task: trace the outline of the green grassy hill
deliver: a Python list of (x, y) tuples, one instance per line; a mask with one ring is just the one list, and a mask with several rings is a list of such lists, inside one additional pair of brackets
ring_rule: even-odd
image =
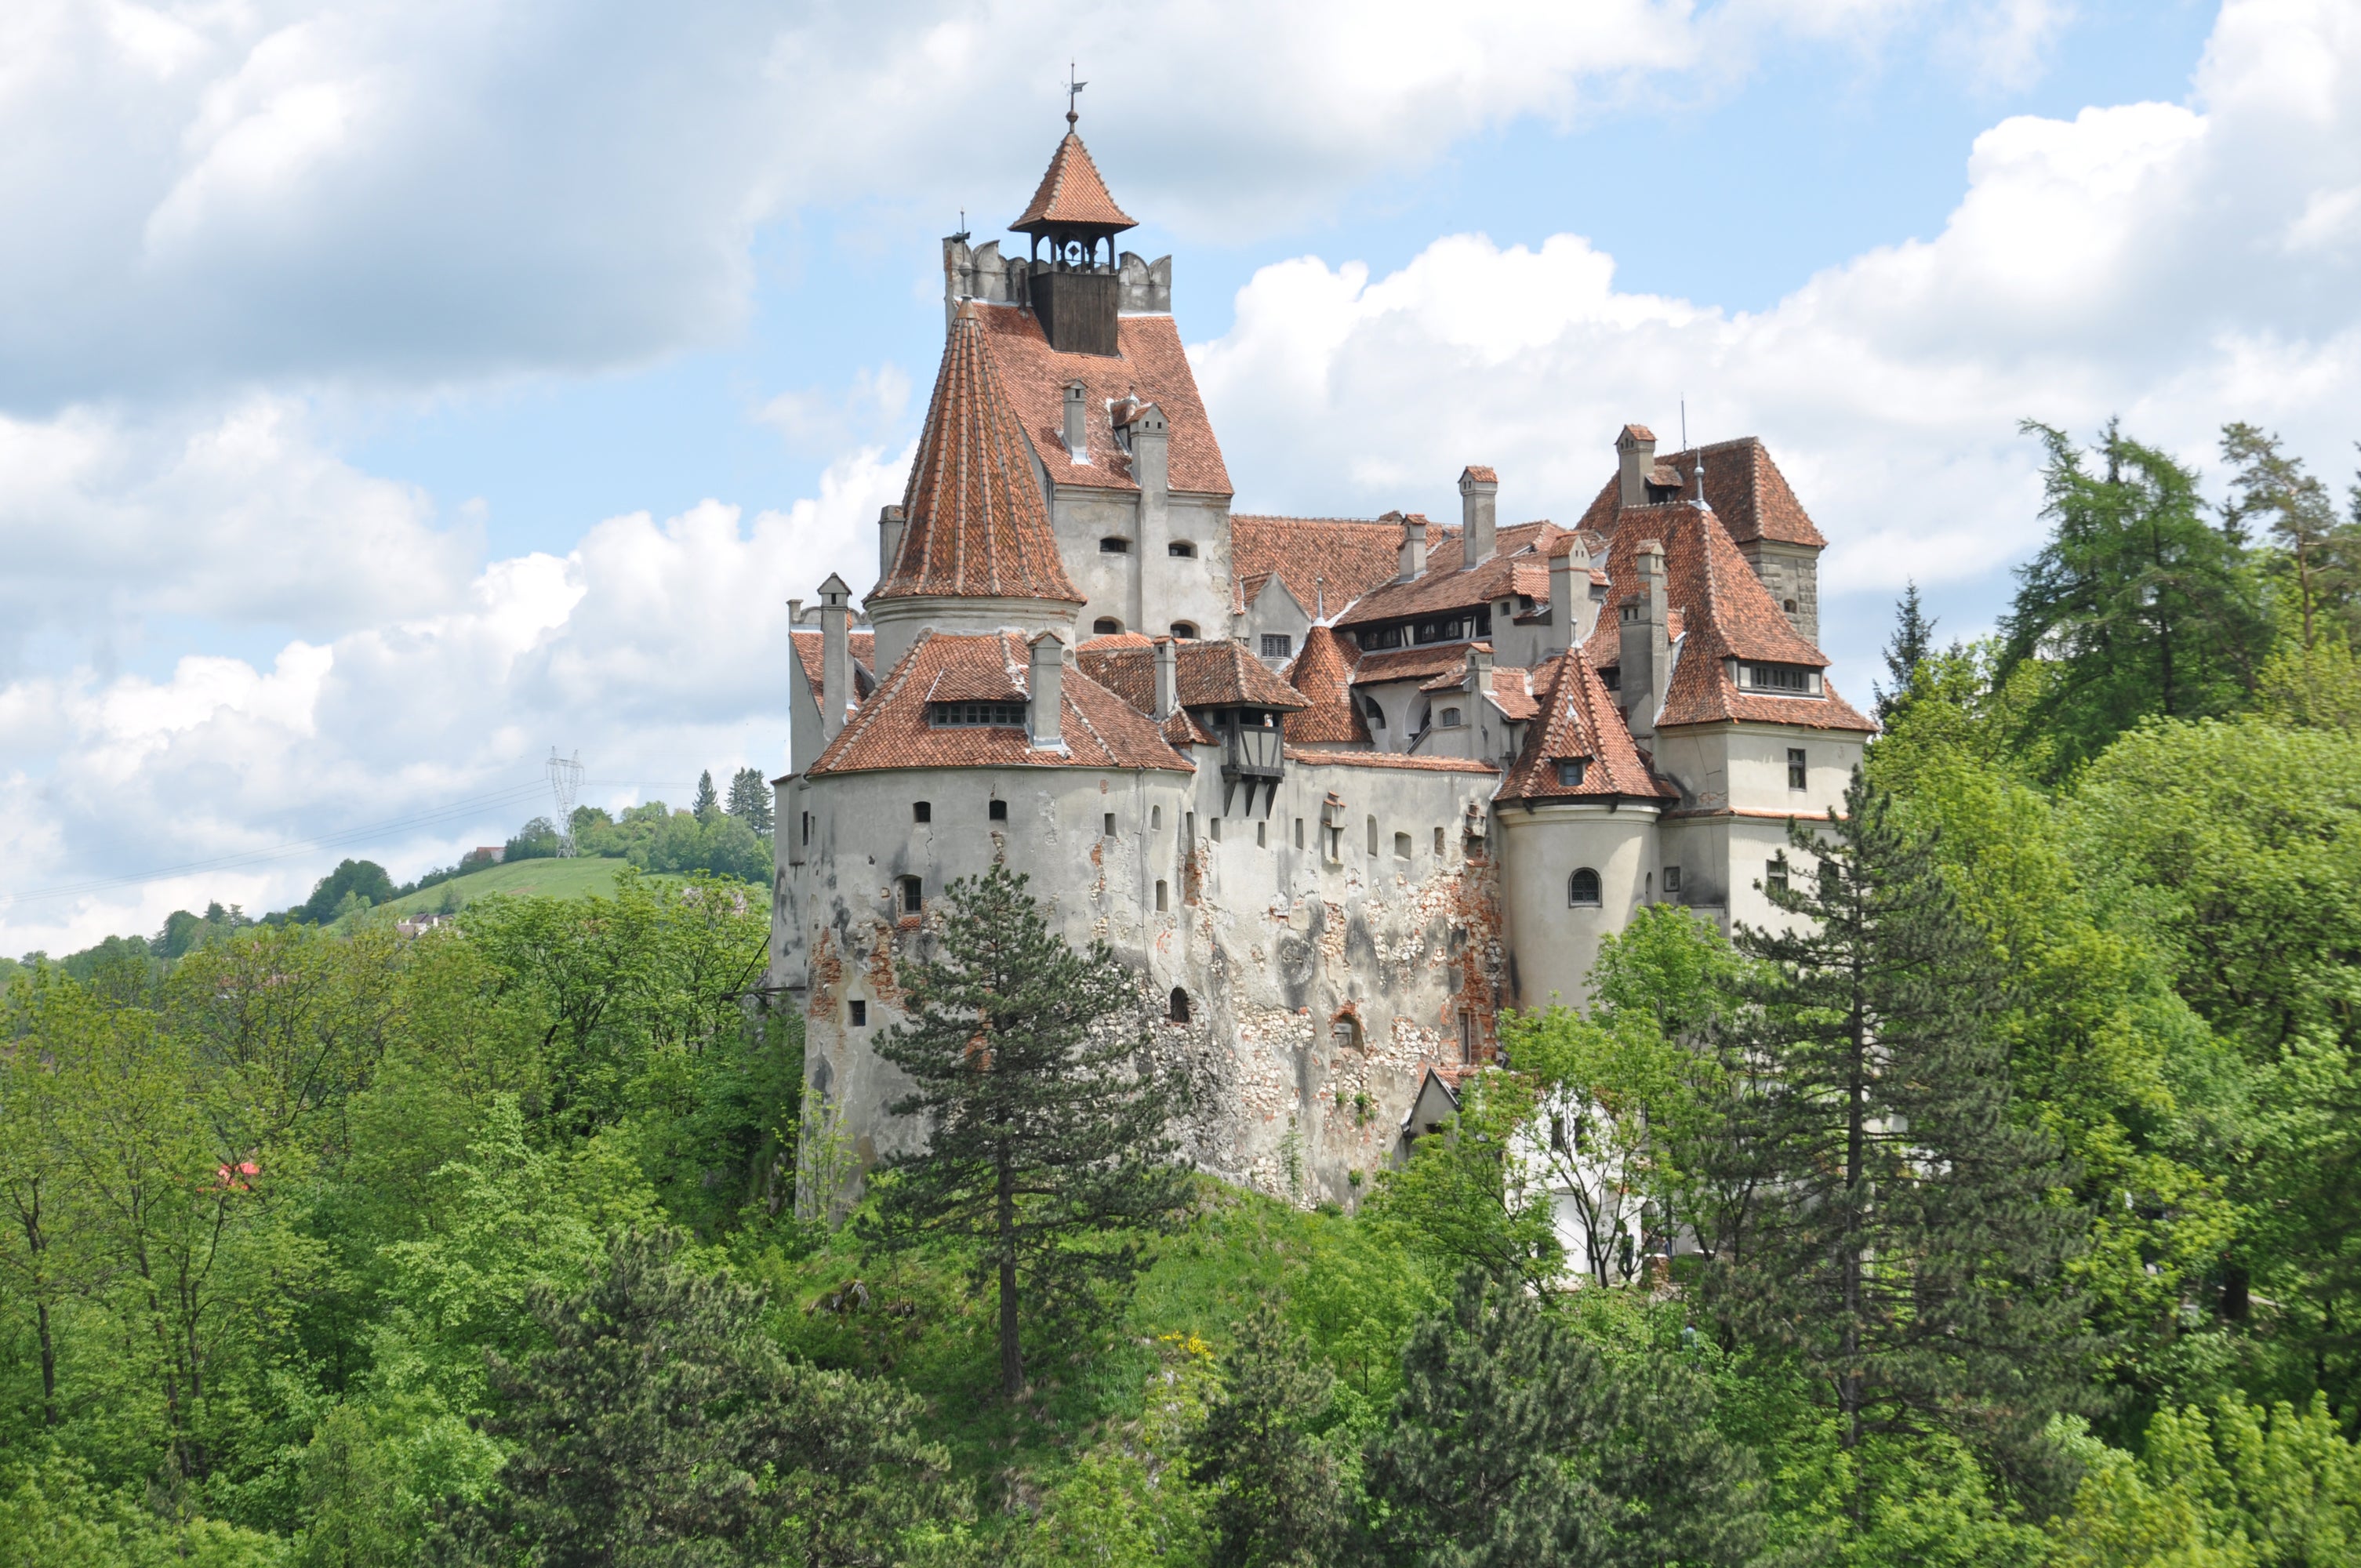
[(570, 899), (611, 895), (617, 876), (629, 866), (625, 860), (598, 858), (562, 859), (547, 858), (502, 864), (442, 883), (394, 900), (384, 906), (404, 916), (453, 910), (489, 894), (536, 895)]

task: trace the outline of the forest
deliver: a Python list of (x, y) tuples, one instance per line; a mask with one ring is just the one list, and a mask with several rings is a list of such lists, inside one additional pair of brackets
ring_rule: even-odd
[[(911, 1020), (885, 1043), (934, 1138), (838, 1201), (861, 1157), (804, 1093), (798, 1028), (763, 994), (764, 892), (724, 875), (619, 880), (611, 899), (488, 898), (412, 940), (381, 919), (195, 924), (169, 957), (140, 942), (0, 980), (0, 1567), (489, 1564), (1862, 1565), (2246, 1568), (2361, 1564), (2361, 493), (2341, 498), (2260, 430), (2228, 427), (2217, 501), (2191, 468), (2111, 427), (2088, 448), (2042, 427), (2048, 532), (1993, 637), (1944, 643), (1911, 590), (1898, 608), (1869, 757), (1840, 817), (1797, 823), (1773, 899), (1794, 929), (1723, 933), (1675, 905), (1644, 909), (1592, 971), (1587, 1003), (1504, 1020), (1501, 1064), (1467, 1080), (1457, 1117), (1335, 1208), (1226, 1188), (1180, 1165), (1169, 1129), (1192, 1091), (1157, 1054), (1130, 977), (1052, 935), (1035, 888), (998, 872), (944, 898), (933, 955), (904, 975)], [(1551, 1190), (1571, 1191), (1598, 1242), (1566, 1252)]]

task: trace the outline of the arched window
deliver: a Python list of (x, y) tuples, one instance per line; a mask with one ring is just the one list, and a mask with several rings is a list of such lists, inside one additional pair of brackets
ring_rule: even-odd
[(1113, 618), (1101, 617), (1095, 620), (1093, 625), (1093, 636), (1119, 635), (1123, 630), (1120, 621)]
[(1438, 726), (1446, 729), (1455, 729), (1462, 725), (1462, 711), (1455, 706), (1442, 709)]
[(1568, 889), (1569, 905), (1576, 907), (1597, 907), (1602, 904), (1601, 884), (1598, 872), (1595, 869), (1586, 867), (1575, 870), (1569, 880)]
[(1369, 699), (1365, 703), (1364, 715), (1367, 726), (1373, 730), (1380, 730), (1386, 728), (1386, 720), (1381, 708), (1374, 699)]
[(1169, 1000), (1168, 1021), (1178, 1024), (1189, 1023), (1191, 1017), (1190, 1002), (1184, 990), (1176, 986), (1170, 992)]
[(1176, 621), (1171, 624), (1170, 630), (1172, 637), (1182, 640), (1194, 640), (1198, 638), (1198, 630), (1194, 623), (1184, 621)]
[(923, 886), (921, 878), (914, 875), (900, 878), (901, 906), (904, 914), (916, 915), (921, 911), (923, 901)]

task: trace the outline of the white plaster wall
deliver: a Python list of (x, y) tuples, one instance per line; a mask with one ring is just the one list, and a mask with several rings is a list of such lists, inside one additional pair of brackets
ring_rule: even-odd
[[(1658, 733), (1654, 753), (1658, 768), (1674, 778), (1684, 791), (1684, 806), (1824, 814), (1832, 807), (1839, 808), (1853, 768), (1861, 762), (1863, 740), (1856, 734), (1757, 724), (1666, 729)], [(1786, 753), (1791, 747), (1806, 751), (1806, 788), (1789, 788)]]
[[(1513, 1004), (1524, 1009), (1587, 1003), (1587, 977), (1604, 937), (1620, 930), (1642, 901), (1656, 868), (1657, 809), (1630, 803), (1610, 809), (1606, 804), (1543, 804), (1529, 811), (1521, 804), (1504, 803), (1495, 817), (1500, 837), (1500, 886), (1506, 937), (1515, 956)], [(1572, 872), (1586, 865), (1600, 872), (1602, 901), (1597, 908), (1569, 906), (1568, 885)]]

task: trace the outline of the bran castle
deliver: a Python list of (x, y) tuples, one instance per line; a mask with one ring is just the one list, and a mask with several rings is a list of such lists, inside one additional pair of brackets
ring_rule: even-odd
[(1466, 467), (1456, 527), (1395, 511), (1369, 521), (1234, 514), (1232, 484), (1172, 315), (1171, 263), (1115, 251), (1126, 217), (1071, 127), (1014, 230), (1031, 240), (1027, 256), (945, 240), (947, 342), (903, 503), (880, 516), (878, 580), (860, 604), (837, 576), (795, 608), (791, 771), (778, 781), (771, 987), (806, 1017), (807, 1092), (837, 1112), (860, 1167), (918, 1145), (923, 1130), (884, 1111), (907, 1086), (873, 1045), (901, 1018), (897, 968), (926, 943), (946, 885), (999, 861), (1023, 873), (1076, 943), (1101, 938), (1141, 974), (1167, 1047), (1191, 1058), (1203, 1091), (1186, 1134), (1188, 1156), (1215, 1175), (1303, 1201), (1337, 1199), (1451, 1111), (1459, 1073), (1491, 1059), (1499, 1012), (1580, 1002), (1598, 945), (1647, 903), (1679, 903), (1723, 925), (1777, 918), (1762, 891), (1792, 819), (1837, 804), (1873, 726), (1830, 686), (1817, 640), (1819, 533), (1760, 441), (1747, 438), (1664, 455), (1648, 428), (1623, 426), (1604, 487), (1576, 523), (1499, 522), (1493, 469)]

